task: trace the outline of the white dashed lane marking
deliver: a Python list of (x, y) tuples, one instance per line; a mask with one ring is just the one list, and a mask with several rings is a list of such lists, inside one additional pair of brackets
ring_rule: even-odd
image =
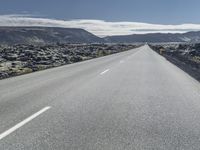
[(40, 115), (52, 107), (48, 106), (42, 109), (36, 113), (27, 118), (21, 122), (17, 124), (11, 128), (0, 134), (0, 140), (1, 140), (18, 129), (26, 124), (32, 120)]
[(100, 73), (100, 75), (102, 75), (109, 71), (109, 69), (106, 69), (106, 70)]

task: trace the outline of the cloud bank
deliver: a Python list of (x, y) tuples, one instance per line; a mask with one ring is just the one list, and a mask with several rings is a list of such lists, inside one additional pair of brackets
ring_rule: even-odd
[(81, 28), (86, 30), (98, 36), (102, 37), (106, 36), (119, 35), (138, 34), (155, 33), (182, 33), (190, 31), (195, 31), (200, 30), (200, 24), (191, 24), (171, 25), (151, 24), (147, 23), (131, 22), (109, 22), (101, 20), (89, 20), (85, 19), (73, 20), (62, 20), (43, 18), (33, 16), (29, 15), (19, 15), (16, 14), (12, 15), (0, 15), (0, 26), (37, 26), (54, 27), (75, 28)]

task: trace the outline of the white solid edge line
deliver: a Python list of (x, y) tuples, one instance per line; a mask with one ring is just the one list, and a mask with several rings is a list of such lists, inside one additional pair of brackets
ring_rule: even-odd
[(109, 71), (109, 69), (106, 70), (100, 73), (102, 75)]
[(21, 122), (17, 124), (11, 128), (4, 132), (0, 134), (0, 140), (1, 140), (10, 134), (26, 124), (32, 120), (46, 111), (52, 107), (48, 106), (44, 108), (39, 111), (31, 116), (27, 118)]

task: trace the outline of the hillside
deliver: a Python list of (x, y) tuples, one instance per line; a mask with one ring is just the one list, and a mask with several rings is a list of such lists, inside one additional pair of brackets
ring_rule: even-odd
[(57, 43), (55, 42), (64, 43), (89, 43), (102, 42), (103, 39), (100, 38), (82, 29), (68, 28), (47, 27), (0, 27), (0, 44), (6, 44), (10, 45), (17, 44), (40, 44)]
[(105, 37), (105, 39), (107, 42), (120, 43), (126, 43), (143, 42), (149, 42), (153, 43), (164, 42), (196, 42), (200, 41), (200, 31), (195, 31), (197, 32), (192, 31), (194, 32), (189, 32), (181, 34), (179, 33), (174, 34), (170, 33), (164, 34), (166, 33), (160, 33), (142, 34), (125, 35), (119, 36), (111, 36)]
[(125, 35), (117, 36), (109, 36), (102, 38), (99, 37), (83, 29), (74, 28), (70, 28), (48, 27), (0, 27), (0, 44), (14, 45), (15, 44), (45, 44), (66, 43), (130, 43), (143, 42), (155, 43), (182, 42), (199, 42), (200, 40), (200, 31), (196, 31), (184, 33), (182, 34), (178, 33), (174, 34), (170, 33), (164, 34), (166, 33), (162, 33), (140, 34)]

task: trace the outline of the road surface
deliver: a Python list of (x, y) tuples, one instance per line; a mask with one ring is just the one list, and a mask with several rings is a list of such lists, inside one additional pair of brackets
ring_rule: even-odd
[(156, 53), (146, 45), (139, 48), (124, 52), (79, 63), (64, 66), (17, 77), (6, 79), (0, 81), (0, 150), (27, 150), (31, 149), (38, 150), (110, 150), (200, 150), (200, 83)]

